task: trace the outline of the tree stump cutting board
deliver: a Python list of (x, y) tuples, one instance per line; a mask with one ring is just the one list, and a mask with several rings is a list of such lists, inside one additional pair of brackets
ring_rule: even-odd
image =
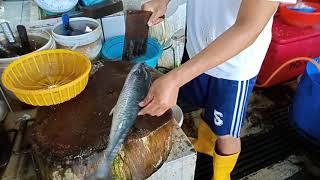
[[(112, 117), (109, 113), (116, 103), (121, 90), (127, 75), (133, 64), (122, 62), (103, 62), (104, 66), (99, 68), (90, 78), (86, 89), (79, 95), (75, 98), (62, 104), (48, 107), (41, 107), (38, 112), (37, 119), (31, 129), (29, 137), (35, 157), (39, 167), (42, 179), (62, 179), (66, 180), (83, 179), (95, 172), (102, 159), (103, 155), (102, 150), (106, 148), (109, 133), (111, 126)], [(171, 136), (175, 121), (172, 116), (172, 112), (168, 111), (162, 117), (152, 117), (148, 116), (138, 117), (136, 123), (129, 134), (113, 164), (113, 169), (112, 171), (114, 179), (145, 179), (154, 173), (168, 157), (172, 144)], [(152, 73), (154, 77), (160, 75)]]

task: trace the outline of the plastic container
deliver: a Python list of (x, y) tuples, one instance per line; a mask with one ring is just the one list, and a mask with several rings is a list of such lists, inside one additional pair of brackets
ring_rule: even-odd
[(182, 112), (181, 108), (177, 105), (175, 106), (171, 109), (173, 114), (174, 119), (176, 120), (180, 127), (182, 126), (184, 119), (183, 110)]
[[(46, 31), (42, 30), (32, 30), (28, 29), (28, 34), (31, 41), (32, 41), (36, 40), (31, 38), (34, 37), (39, 37), (43, 38), (47, 40), (47, 42), (45, 45), (35, 51), (47, 50), (50, 49), (55, 49), (56, 47), (55, 41), (54, 40), (50, 34)], [(19, 56), (15, 57), (9, 58), (0, 58), (0, 76), (7, 67), (8, 65), (19, 58), (21, 57)], [(0, 41), (2, 42), (6, 41), (6, 39), (4, 35), (2, 33), (0, 36)], [(15, 36), (18, 40), (18, 34), (16, 33), (14, 33)]]
[(316, 8), (306, 5), (306, 3), (304, 2), (298, 2), (297, 4), (289, 6), (288, 7), (289, 10), (294, 10), (296, 11), (308, 13), (309, 12), (315, 12), (316, 10)]
[(76, 18), (71, 18), (70, 21), (70, 26), (77, 29), (78, 28), (82, 26), (89, 25), (87, 26), (93, 27), (94, 30), (91, 32), (79, 35), (73, 36), (67, 36), (63, 35), (62, 27), (62, 23), (60, 23), (54, 26), (52, 30), (52, 35), (57, 44), (57, 47), (63, 49), (69, 49), (77, 51), (82, 53), (86, 55), (90, 60), (94, 60), (99, 56), (102, 46), (102, 29), (99, 22), (97, 20), (90, 18), (83, 17), (80, 17)]
[(88, 81), (89, 73), (91, 69), (91, 61), (81, 53), (67, 50), (63, 50), (48, 50), (32, 53), (22, 57), (11, 64), (8, 67), (2, 74), (2, 83), (7, 89), (13, 92), (18, 99), (27, 104), (38, 106), (47, 106), (62, 103), (75, 97), (81, 92), (83, 91)]
[(106, 0), (80, 0), (79, 3), (83, 6), (91, 6), (101, 3), (102, 3)]
[[(265, 83), (272, 73), (283, 64), (287, 62), (287, 61), (296, 57), (320, 57), (320, 32), (310, 27), (300, 28), (293, 26), (288, 25), (279, 20), (279, 16), (274, 19), (272, 38), (272, 40), (258, 76), (257, 83), (261, 84)], [(291, 64), (285, 68), (280, 72), (270, 81), (266, 87), (268, 87), (282, 83), (295, 78), (303, 73), (305, 69), (306, 63), (303, 61), (298, 61)]]
[(288, 9), (300, 12), (309, 13), (317, 11), (315, 10), (317, 9), (310, 7), (312, 8), (290, 8)]
[[(300, 81), (296, 92), (291, 111), (292, 120), (296, 127), (313, 139), (320, 143), (320, 129), (319, 131), (320, 123), (320, 73), (316, 66), (311, 63), (308, 63), (305, 72)], [(315, 61), (320, 62), (319, 58)]]
[(289, 9), (294, 5), (286, 4), (281, 4), (279, 9), (279, 13), (282, 20), (288, 24), (291, 25), (301, 27), (313, 26), (318, 25), (320, 24), (320, 4), (316, 3), (308, 2), (303, 2), (307, 5), (316, 9), (315, 12), (300, 12), (295, 10)]
[[(106, 40), (106, 41), (103, 46), (102, 51), (102, 55), (104, 59), (112, 61), (120, 61), (122, 58), (124, 43), (124, 36), (117, 36)], [(147, 42), (147, 49), (146, 54), (135, 59), (134, 58), (134, 62), (144, 62), (149, 66), (153, 68), (155, 68), (157, 65), (159, 59), (162, 54), (163, 50), (161, 45), (155, 39), (149, 38)]]
[(88, 17), (96, 19), (104, 18), (104, 17), (123, 11), (123, 2), (121, 1), (117, 1), (115, 2), (111, 1), (107, 0), (109, 1), (102, 1), (101, 3), (95, 4), (89, 6), (85, 5), (82, 3), (80, 3), (80, 9), (86, 17)]
[(61, 13), (66, 12), (70, 10), (75, 7), (78, 2), (78, 0), (61, 0), (57, 2), (58, 1), (50, 0), (35, 0), (38, 6), (47, 11), (55, 13)]
[(320, 3), (320, 0), (301, 0), (304, 2), (309, 2)]

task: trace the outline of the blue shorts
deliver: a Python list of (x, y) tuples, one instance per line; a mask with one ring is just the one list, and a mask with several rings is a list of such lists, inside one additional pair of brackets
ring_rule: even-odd
[(255, 84), (256, 78), (253, 78), (249, 80), (240, 81), (236, 81), (217, 78), (210, 76), (206, 74), (202, 74), (182, 87), (180, 91), (181, 96), (187, 101), (193, 105), (199, 107), (204, 108), (204, 118), (205, 120), (216, 135), (221, 136), (226, 135), (230, 135), (236, 138), (240, 136), (240, 130), (243, 124), (250, 95), (252, 91)]

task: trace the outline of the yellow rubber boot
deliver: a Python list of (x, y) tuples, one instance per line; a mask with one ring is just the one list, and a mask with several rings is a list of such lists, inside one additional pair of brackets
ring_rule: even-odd
[(217, 136), (213, 133), (211, 129), (203, 119), (202, 118), (199, 122), (198, 131), (198, 138), (192, 142), (193, 145), (196, 151), (202, 153), (212, 156), (213, 156), (214, 152), (214, 146), (217, 139)]
[(230, 175), (236, 164), (239, 154), (239, 153), (227, 156), (223, 156), (219, 155), (214, 151), (213, 168), (213, 176), (212, 180), (230, 180)]

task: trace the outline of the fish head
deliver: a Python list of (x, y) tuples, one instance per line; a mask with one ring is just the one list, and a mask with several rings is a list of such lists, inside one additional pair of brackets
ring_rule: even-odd
[(135, 64), (131, 71), (132, 71), (132, 73), (139, 77), (141, 77), (148, 81), (151, 80), (151, 75), (149, 71), (144, 63), (139, 63)]

